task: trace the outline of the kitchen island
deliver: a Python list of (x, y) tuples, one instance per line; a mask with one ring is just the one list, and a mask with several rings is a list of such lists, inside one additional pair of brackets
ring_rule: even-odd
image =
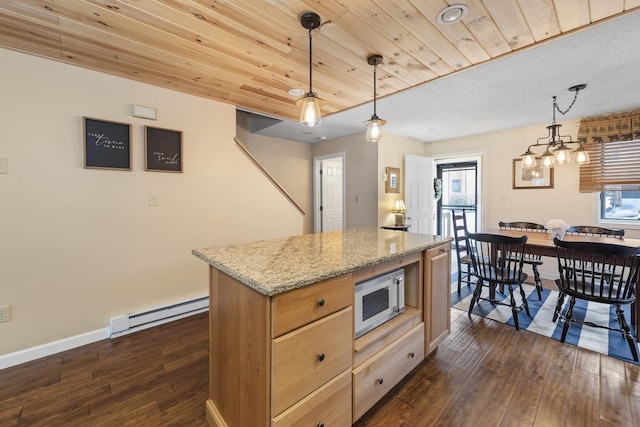
[[(370, 228), (311, 234), (235, 245), (194, 250), (193, 254), (210, 264), (210, 394), (206, 406), (208, 423), (213, 426), (350, 426), (433, 350), (449, 334), (450, 238)], [(358, 338), (354, 337), (354, 290), (356, 284), (399, 268), (404, 269), (404, 312)]]

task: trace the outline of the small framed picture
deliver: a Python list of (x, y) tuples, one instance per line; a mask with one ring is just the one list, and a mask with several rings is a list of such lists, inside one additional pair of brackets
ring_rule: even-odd
[(122, 170), (132, 170), (131, 155), (131, 124), (107, 121), (84, 117), (84, 167), (88, 168)]
[(182, 132), (178, 131), (145, 126), (145, 171), (176, 172), (183, 172), (182, 149)]
[(385, 188), (385, 193), (399, 193), (400, 183), (400, 168), (387, 167), (385, 171), (386, 175)]
[(512, 189), (550, 189), (554, 188), (553, 175), (553, 168), (543, 168), (539, 166), (532, 168), (522, 168), (522, 158), (513, 159), (513, 181)]

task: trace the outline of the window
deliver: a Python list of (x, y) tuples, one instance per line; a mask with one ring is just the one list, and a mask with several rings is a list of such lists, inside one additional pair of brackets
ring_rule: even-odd
[(607, 190), (599, 193), (599, 203), (600, 221), (612, 220), (617, 221), (627, 221), (640, 222), (640, 191)]

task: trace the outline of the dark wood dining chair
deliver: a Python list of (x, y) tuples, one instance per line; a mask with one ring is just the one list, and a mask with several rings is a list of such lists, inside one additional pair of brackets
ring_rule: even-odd
[[(469, 308), (469, 317), (475, 305), (481, 300), (487, 300), (494, 304), (510, 306), (512, 311), (516, 330), (519, 330), (518, 313), (524, 308), (528, 316), (531, 317), (525, 293), (522, 284), (527, 280), (527, 274), (522, 271), (524, 259), (527, 236), (514, 237), (482, 233), (467, 233), (469, 251), (472, 261), (472, 274), (478, 279)], [(494, 287), (499, 285), (507, 288), (509, 292), (509, 304), (494, 299), (482, 297), (482, 288), (487, 287)], [(519, 288), (522, 299), (522, 304), (518, 306), (514, 296), (514, 286)]]
[(592, 236), (601, 236), (619, 238), (623, 238), (625, 234), (625, 229), (613, 229), (596, 226), (572, 226), (565, 232), (568, 234), (572, 234)]
[(469, 287), (473, 282), (471, 272), (471, 268), (472, 262), (468, 252), (468, 247), (466, 235), (467, 226), (466, 219), (466, 213), (464, 209), (460, 211), (452, 210), (452, 225), (458, 272), (457, 285), (458, 294), (461, 292), (462, 283), (466, 283)]
[[(541, 300), (542, 292), (542, 283), (538, 267), (543, 264), (543, 261), (541, 255), (529, 254), (525, 254), (524, 259), (524, 263), (532, 267), (534, 278), (534, 282), (539, 300)], [(545, 226), (543, 225), (531, 222), (506, 222), (500, 221), (498, 226), (502, 229), (537, 232), (546, 232)]]
[[(564, 323), (561, 336), (561, 342), (565, 341), (571, 322), (580, 323), (588, 326), (603, 328), (620, 332), (628, 344), (634, 360), (639, 361), (637, 347), (632, 333), (624, 317), (624, 311), (622, 306), (634, 304), (637, 284), (640, 272), (640, 247), (632, 247), (607, 243), (562, 241), (555, 238), (554, 242), (556, 246), (559, 274), (560, 278), (555, 280), (559, 294), (553, 318), (554, 323), (559, 317)], [(619, 328), (614, 328), (588, 321), (579, 322), (573, 318), (573, 309), (577, 299), (596, 302), (615, 306)], [(568, 308), (563, 312), (565, 296), (569, 296)], [(573, 267), (578, 264), (582, 266), (578, 271)]]

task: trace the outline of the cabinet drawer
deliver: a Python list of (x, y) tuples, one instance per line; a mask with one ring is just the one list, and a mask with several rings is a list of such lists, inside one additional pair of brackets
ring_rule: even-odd
[(272, 396), (272, 414), (277, 415), (330, 380), (338, 374), (351, 366), (353, 347), (353, 314), (351, 306), (288, 334), (272, 340), (273, 367)]
[(424, 324), (420, 323), (397, 340), (375, 355), (353, 371), (353, 392), (354, 412), (353, 423), (357, 420), (408, 373), (424, 359)]
[(351, 394), (352, 390), (351, 379), (351, 370), (347, 369), (341, 374), (319, 389), (285, 411), (277, 417), (272, 420), (272, 427), (290, 427), (306, 426), (315, 427), (321, 424), (325, 426), (351, 426), (352, 409), (351, 406)]
[(345, 275), (335, 278), (326, 280), (317, 284), (307, 286), (274, 296), (272, 302), (272, 316), (273, 320), (272, 339), (330, 314), (338, 311), (352, 304), (354, 286), (351, 275)]

